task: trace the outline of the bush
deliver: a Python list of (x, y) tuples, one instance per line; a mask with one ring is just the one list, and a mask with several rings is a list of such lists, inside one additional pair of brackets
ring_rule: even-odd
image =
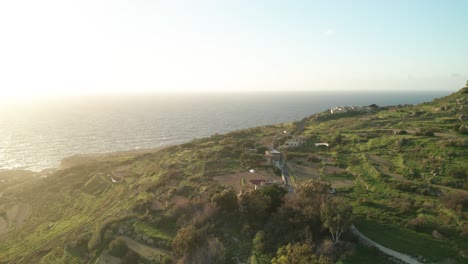
[(460, 234), (460, 236), (464, 238), (468, 238), (468, 224), (464, 224), (462, 228), (462, 230)]
[(448, 176), (458, 179), (467, 179), (467, 174), (468, 176), (467, 169), (468, 168), (464, 168), (458, 167), (460, 168), (453, 168), (448, 171)]
[(140, 257), (138, 254), (132, 251), (129, 251), (122, 259), (122, 264), (130, 264), (139, 263)]
[(424, 130), (421, 130), (415, 133), (416, 136), (421, 136), (434, 137), (435, 135), (433, 130), (428, 130), (422, 129)]
[(407, 222), (406, 227), (414, 230), (417, 231), (421, 232), (430, 230), (434, 228), (434, 224), (430, 222), (426, 219), (422, 217), (419, 216), (412, 219)]
[(191, 253), (196, 247), (197, 245), (200, 241), (200, 236), (194, 226), (187, 226), (189, 227), (182, 228), (178, 231), (171, 244), (173, 251), (175, 254), (181, 256), (187, 253)]
[(292, 152), (288, 152), (287, 155), (287, 160), (289, 161), (295, 158), (306, 158), (308, 155), (304, 153)]
[(119, 257), (123, 257), (128, 251), (128, 247), (124, 240), (122, 238), (118, 238), (114, 240), (109, 244), (109, 253), (114, 256)]
[(211, 200), (214, 205), (218, 208), (223, 211), (231, 211), (237, 209), (238, 206), (236, 193), (231, 189), (226, 189), (221, 192), (217, 193), (216, 193), (212, 196)]
[(321, 161), (322, 160), (318, 157), (314, 155), (308, 155), (306, 158), (306, 159), (308, 162), (317, 163)]
[(451, 192), (441, 198), (441, 202), (445, 205), (446, 208), (451, 209), (457, 211), (462, 211), (464, 207), (468, 207), (468, 195), (465, 194), (461, 192)]

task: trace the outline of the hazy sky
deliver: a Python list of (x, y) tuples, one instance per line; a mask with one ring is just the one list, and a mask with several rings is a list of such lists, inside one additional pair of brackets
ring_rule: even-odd
[(468, 77), (468, 1), (415, 0), (369, 1), (360, 0), (334, 1), (215, 0), (211, 1), (99, 0), (15, 0), (0, 2), (0, 97), (4, 99), (16, 95), (35, 95), (146, 92), (301, 90), (398, 89), (424, 90), (433, 89), (454, 90), (464, 85)]

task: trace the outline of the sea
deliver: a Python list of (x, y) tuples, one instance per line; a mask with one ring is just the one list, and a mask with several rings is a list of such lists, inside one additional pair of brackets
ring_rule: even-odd
[(0, 105), (0, 170), (23, 169), (35, 171), (57, 167), (63, 158), (78, 154), (105, 153), (119, 151), (159, 147), (187, 142), (195, 138), (207, 137), (216, 133), (221, 134), (240, 129), (295, 121), (319, 112), (338, 106), (361, 106), (375, 104), (382, 106), (419, 103), (450, 94), (450, 91), (423, 91), (411, 92), (407, 91), (353, 92), (298, 92), (210, 94), (165, 94), (110, 96), (91, 96), (56, 98), (31, 101), (21, 103)]

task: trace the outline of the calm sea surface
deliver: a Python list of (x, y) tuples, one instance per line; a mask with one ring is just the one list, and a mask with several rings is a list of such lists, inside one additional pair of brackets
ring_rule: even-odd
[(56, 167), (64, 157), (82, 153), (97, 153), (155, 147), (186, 142), (194, 138), (204, 137), (217, 133), (224, 133), (239, 129), (299, 120), (314, 113), (338, 106), (367, 105), (374, 103), (380, 105), (415, 104), (450, 94), (446, 90), (438, 92), (419, 92), (341, 93), (337, 94), (327, 93), (270, 93), (182, 95), (184, 96), (164, 95), (118, 97), (102, 97), (72, 98), (12, 106), (0, 106), (0, 170), (19, 168), (39, 171), (45, 168)]

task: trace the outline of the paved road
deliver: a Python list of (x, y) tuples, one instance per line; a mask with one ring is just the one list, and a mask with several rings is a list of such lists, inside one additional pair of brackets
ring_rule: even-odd
[(404, 262), (410, 264), (423, 264), (415, 259), (414, 259), (409, 256), (385, 247), (368, 238), (358, 231), (356, 227), (353, 224), (350, 229), (352, 233), (359, 237), (362, 242), (367, 245), (376, 247), (378, 249), (385, 254), (391, 256)]

